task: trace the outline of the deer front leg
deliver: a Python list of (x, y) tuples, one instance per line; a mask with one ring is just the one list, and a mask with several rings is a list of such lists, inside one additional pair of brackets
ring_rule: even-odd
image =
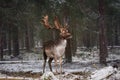
[(61, 56), (59, 60), (60, 66), (60, 72), (62, 75), (62, 58)]
[(58, 65), (57, 62), (57, 58), (56, 55), (54, 59), (55, 61), (56, 73), (58, 73), (57, 69)]

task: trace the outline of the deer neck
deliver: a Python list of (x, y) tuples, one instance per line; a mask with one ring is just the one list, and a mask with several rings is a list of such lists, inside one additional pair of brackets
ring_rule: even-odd
[(57, 58), (58, 58), (62, 57), (65, 51), (66, 43), (67, 45), (67, 40), (65, 39), (60, 39), (56, 42), (58, 43), (54, 46), (54, 52)]
[(66, 39), (60, 38), (58, 41), (58, 42), (57, 46), (66, 47), (67, 41)]

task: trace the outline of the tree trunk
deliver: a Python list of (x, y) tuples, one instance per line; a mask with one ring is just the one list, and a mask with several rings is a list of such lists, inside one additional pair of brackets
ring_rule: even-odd
[(65, 53), (66, 62), (70, 63), (71, 61), (72, 63), (72, 59), (71, 46), (71, 40), (69, 38), (67, 41), (67, 45)]
[(84, 31), (83, 38), (83, 43), (84, 45), (88, 50), (91, 46), (91, 40), (90, 36), (91, 38), (91, 33), (88, 31)]
[(119, 37), (118, 32), (119, 28), (118, 27), (120, 26), (116, 25), (115, 28), (115, 45), (119, 45)]
[(3, 49), (7, 49), (7, 38), (6, 31), (3, 31)]
[(108, 56), (107, 47), (106, 34), (106, 29), (104, 21), (105, 21), (104, 18), (104, 0), (98, 0), (99, 2), (99, 11), (100, 15), (99, 20), (99, 25), (98, 23), (99, 27), (99, 46), (100, 50), (99, 48), (100, 54), (99, 53), (100, 58), (100, 62), (101, 64), (105, 64), (106, 66), (106, 57)]
[(3, 60), (3, 31), (2, 30), (4, 29), (0, 28), (0, 60)]
[(34, 46), (34, 37), (33, 28), (32, 25), (29, 31), (29, 38), (30, 48), (31, 50)]
[(27, 27), (25, 33), (25, 46), (27, 51), (30, 51), (30, 46), (29, 39), (28, 26)]
[(12, 33), (13, 37), (12, 35), (13, 39), (13, 54), (14, 56), (18, 56), (19, 54), (19, 46), (18, 33), (18, 27), (16, 26), (14, 26), (13, 31), (13, 35)]
[[(65, 53), (66, 62), (70, 63), (71, 61), (72, 63), (72, 55), (71, 44), (71, 40), (69, 38), (67, 41), (67, 45)], [(64, 4), (63, 13), (63, 19), (64, 23), (63, 21), (64, 25), (66, 24), (69, 24), (69, 16), (68, 18), (69, 14), (69, 7), (65, 5)]]
[(76, 53), (75, 53), (77, 48), (77, 44), (76, 35), (77, 34), (76, 31), (76, 25), (77, 27), (76, 22), (75, 20), (71, 22), (74, 22), (70, 25), (72, 25), (71, 28), (72, 36), (73, 36), (71, 40), (71, 46), (72, 50), (72, 54), (74, 57)]
[[(67, 43), (65, 54), (66, 62), (68, 62), (68, 63), (72, 62), (72, 56), (71, 43), (71, 39), (69, 39), (68, 38)], [(65, 22), (63, 22), (68, 24), (67, 20), (67, 16), (65, 16), (64, 19)]]
[(10, 56), (11, 54), (11, 28), (9, 26), (8, 35), (8, 52)]

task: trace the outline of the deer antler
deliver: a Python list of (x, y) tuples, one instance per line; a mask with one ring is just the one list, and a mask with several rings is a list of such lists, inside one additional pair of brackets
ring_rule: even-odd
[(44, 18), (42, 20), (42, 21), (44, 25), (47, 29), (51, 29), (52, 28), (48, 21), (48, 15), (44, 16)]
[(60, 29), (62, 27), (59, 22), (57, 15), (54, 20), (54, 24), (56, 29)]
[(57, 16), (55, 17), (54, 22), (55, 27), (53, 27), (49, 24), (48, 19), (48, 15), (47, 15), (43, 17), (42, 22), (44, 26), (48, 29), (54, 29), (52, 28), (57, 29), (58, 29), (62, 28), (61, 24), (60, 26), (59, 20)]
[(68, 28), (68, 23), (65, 23), (64, 26), (66, 28)]

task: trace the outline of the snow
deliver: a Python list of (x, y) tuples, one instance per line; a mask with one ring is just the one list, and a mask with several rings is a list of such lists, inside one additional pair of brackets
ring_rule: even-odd
[[(78, 48), (76, 54), (77, 55), (73, 57), (73, 62), (71, 63), (63, 63), (63, 71), (66, 73), (59, 75), (55, 75), (51, 72), (48, 71), (50, 71), (47, 63), (46, 68), (46, 73), (42, 74), (43, 78), (41, 78), (41, 76), (34, 78), (34, 80), (40, 80), (46, 77), (47, 76), (52, 76), (53, 79), (50, 80), (55, 80), (73, 80), (98, 80), (102, 79), (107, 80), (120, 80), (120, 70), (119, 66), (117, 67), (119, 68), (115, 70), (112, 66), (114, 65), (112, 63), (108, 63), (108, 66), (101, 66), (99, 63), (99, 51), (96, 49), (94, 49), (91, 51), (82, 50)], [(3, 78), (16, 78), (29, 80), (33, 80), (33, 76), (27, 77), (24, 76), (24, 75), (20, 77), (21, 76), (12, 76), (8, 74), (5, 74), (6, 71), (6, 73), (9, 72), (9, 73), (16, 72), (18, 73), (21, 72), (25, 73), (30, 72), (31, 74), (34, 73), (42, 73), (43, 62), (42, 58), (41, 51), (39, 52), (40, 54), (37, 53), (37, 50), (36, 53), (31, 52), (31, 53), (26, 52), (22, 52), (19, 56), (14, 58), (13, 56), (12, 58), (9, 56), (4, 56), (5, 60), (8, 60), (6, 61), (0, 61), (0, 79)], [(119, 48), (116, 52), (116, 50), (111, 50), (109, 53), (109, 58), (108, 56), (107, 61), (112, 60), (118, 60), (120, 59), (120, 55), (117, 53), (120, 53), (120, 52)], [(55, 69), (54, 64), (54, 60), (52, 64), (53, 68), (53, 73)], [(110, 77), (108, 78), (105, 77), (108, 75), (110, 75)], [(117, 64), (118, 66), (119, 65), (119, 61)], [(116, 62), (114, 63), (116, 64)], [(10, 60), (12, 61), (9, 61)]]
[(9, 80), (7, 79), (12, 80), (39, 80), (41, 79), (36, 79), (34, 78), (35, 79), (31, 78), (17, 77), (12, 77), (6, 76), (8, 77), (1, 77), (0, 80)]
[(112, 75), (111, 74), (111, 78), (110, 76), (107, 80), (120, 80), (120, 71), (118, 71)]
[(31, 61), (36, 60), (40, 60), (41, 58), (41, 51), (39, 51), (39, 55), (37, 51), (35, 53), (31, 52), (27, 53), (29, 52), (22, 51), (24, 52), (20, 52), (22, 53), (16, 57), (13, 57), (13, 55), (9, 56), (10, 55), (4, 55), (5, 60), (8, 61), (21, 61), (22, 60), (24, 61), (33, 60)]
[[(59, 75), (55, 75), (55, 77), (54, 76), (53, 74), (49, 72), (48, 64), (46, 68), (46, 73), (42, 75), (46, 76), (49, 75), (48, 77), (51, 76), (54, 78), (56, 78), (54, 77), (58, 78), (54, 80), (60, 79), (58, 80), (69, 80), (84, 79), (84, 76), (80, 75), (76, 75), (72, 73), (77, 73), (81, 72), (82, 73), (86, 73), (90, 72), (89, 76), (92, 75), (91, 77), (92, 79), (90, 80), (101, 80), (99, 79), (107, 76), (105, 75), (112, 74), (112, 71), (114, 71), (113, 67), (110, 66), (101, 68), (99, 65), (100, 64), (96, 64), (97, 67), (98, 65), (98, 69), (96, 68), (91, 64), (92, 65), (88, 64), (89, 65), (78, 62), (72, 62), (74, 63), (69, 63), (63, 64), (63, 70), (65, 73), (66, 74)], [(0, 64), (0, 71), (15, 72), (25, 72), (38, 73), (42, 72), (42, 61), (35, 61), (37, 62), (33, 61), (32, 62), (26, 61), (27, 62), (22, 61), (25, 63), (20, 63), (18, 60), (15, 64), (15, 60), (14, 63), (10, 63), (10, 61), (8, 65), (6, 60), (6, 64)], [(115, 80), (113, 79), (116, 78), (116, 80), (119, 80), (120, 72), (116, 72), (118, 73), (111, 77), (114, 78), (111, 80)], [(3, 73), (1, 77), (0, 75), (1, 78), (5, 78), (6, 76), (7, 75), (3, 75)], [(7, 76), (8, 77), (6, 78), (11, 78), (11, 76)], [(32, 80), (30, 77), (28, 80)], [(55, 63), (52, 63), (52, 67), (54, 64)], [(35, 79), (38, 80), (39, 80), (39, 78)], [(49, 80), (53, 80), (55, 79), (51, 79)], [(53, 69), (55, 70), (54, 66)], [(25, 77), (20, 77), (23, 78)], [(110, 80), (112, 79), (107, 79)], [(99, 76), (101, 77), (98, 77)]]
[(56, 79), (58, 78), (51, 72), (47, 72), (43, 74), (41, 78), (41, 80), (58, 80), (60, 79)]
[(90, 80), (99, 80), (103, 79), (112, 74), (117, 70), (115, 69), (111, 66), (107, 66), (109, 67), (106, 67), (100, 70), (96, 70), (96, 71), (92, 73), (91, 78)]
[[(16, 63), (12, 63), (11, 64), (9, 63), (9, 64), (2, 64), (0, 65), (0, 70), (9, 71), (9, 72), (20, 72), (21, 70), (22, 72), (34, 71), (34, 72), (37, 72), (38, 71), (40, 72), (40, 70), (39, 69), (42, 64), (42, 62), (41, 61), (37, 61), (35, 62), (35, 61), (28, 61), (26, 63), (23, 63), (21, 62), (20, 64), (18, 60)], [(6, 62), (7, 63), (7, 61)], [(8, 62), (9, 62), (9, 61)], [(15, 62), (15, 61), (14, 61)], [(24, 62), (24, 61), (23, 61)], [(41, 64), (40, 64), (41, 63)]]
[(5, 74), (1, 74), (0, 72), (0, 77), (5, 77), (6, 75)]

